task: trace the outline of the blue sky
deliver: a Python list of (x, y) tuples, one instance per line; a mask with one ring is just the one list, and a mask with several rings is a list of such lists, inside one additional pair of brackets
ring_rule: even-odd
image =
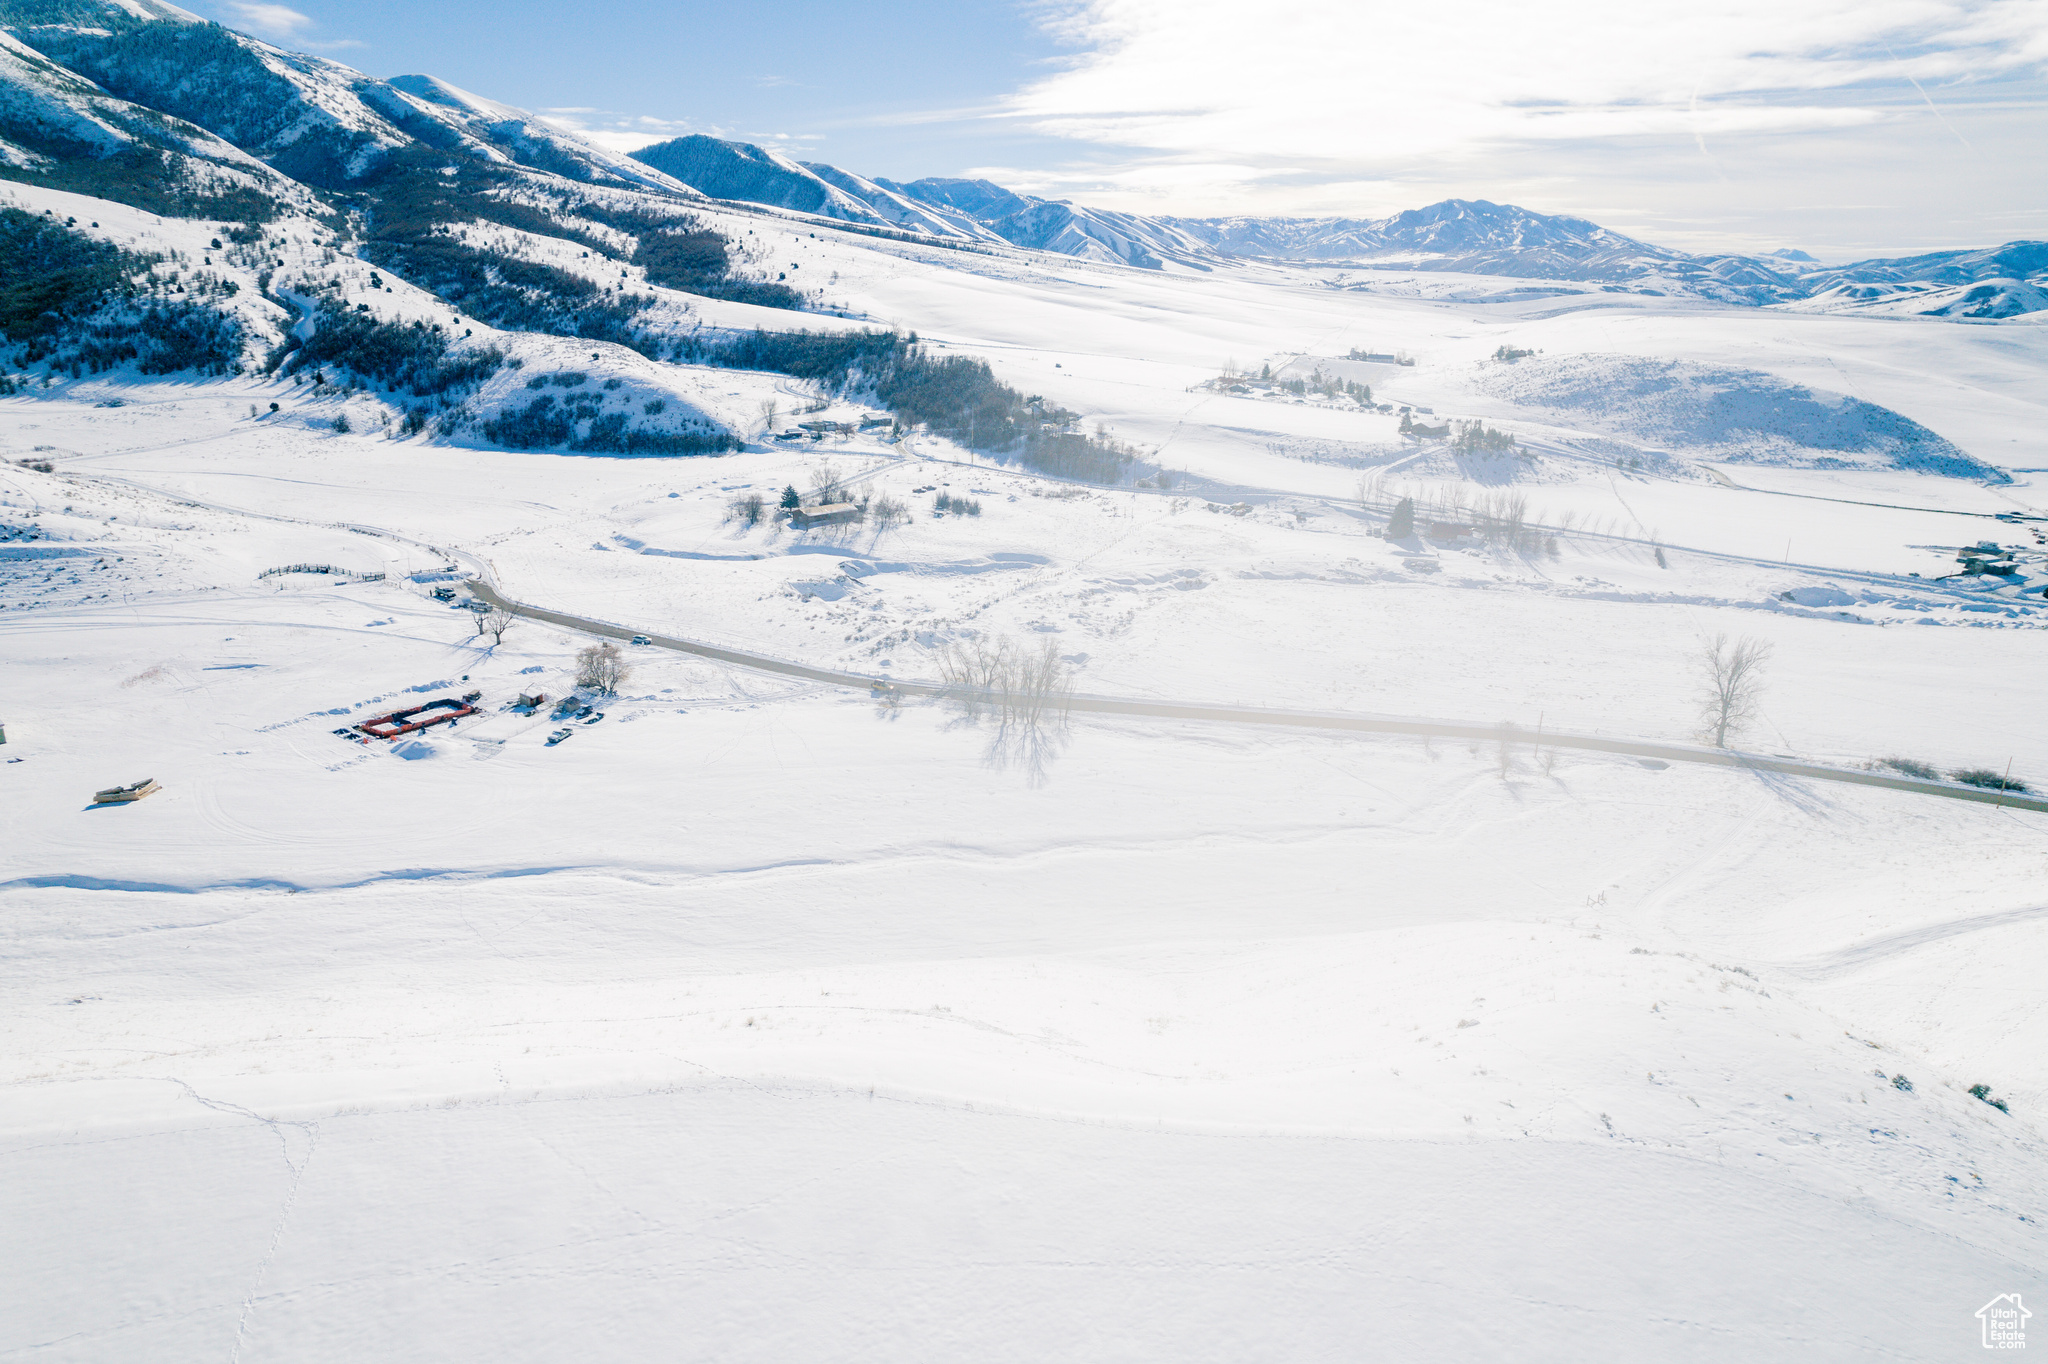
[(289, 5), (185, 2), (188, 8), (297, 50), (314, 51), (378, 76), (426, 73), (486, 96), (537, 111), (556, 110), (596, 131), (620, 127), (643, 140), (694, 132), (786, 145), (802, 158), (830, 160), (866, 174), (910, 178), (991, 163), (1033, 162), (1073, 151), (1069, 144), (985, 117), (1005, 95), (1044, 75), (1067, 49), (1021, 6), (914, 0), (887, 3), (657, 3), (652, 0), (617, 0), (602, 7), (512, 0), (296, 0)]
[(1608, 0), (1034, 0), (709, 4), (617, 0), (601, 8), (530, 0), (186, 0), (211, 18), (382, 76), (421, 72), (544, 114), (619, 149), (692, 131), (767, 144), (873, 176), (982, 175), (1022, 191), (1144, 213), (1376, 216), (1450, 197), (1484, 198), (1585, 217), (1650, 240), (1693, 249), (1802, 247), (1828, 258), (2048, 236), (2048, 0), (1719, 0), (1691, 7)]

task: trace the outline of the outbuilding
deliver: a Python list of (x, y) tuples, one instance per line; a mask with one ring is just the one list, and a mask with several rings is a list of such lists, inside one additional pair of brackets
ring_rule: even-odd
[(860, 505), (852, 503), (832, 503), (808, 507), (799, 507), (791, 510), (789, 514), (790, 523), (799, 530), (821, 525), (849, 523), (861, 520), (864, 513)]

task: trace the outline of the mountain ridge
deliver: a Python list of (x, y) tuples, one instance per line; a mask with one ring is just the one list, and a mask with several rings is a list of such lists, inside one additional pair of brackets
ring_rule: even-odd
[[(1925, 315), (2016, 316), (2048, 280), (2048, 243), (2022, 241), (1825, 266), (1801, 251), (1693, 253), (1656, 245), (1574, 215), (1554, 215), (1481, 199), (1450, 199), (1378, 218), (1230, 216), (1204, 218), (1129, 214), (1020, 194), (985, 179), (929, 177), (909, 182), (864, 177), (829, 164), (780, 158), (755, 146), (697, 135), (641, 149), (631, 155), (672, 173), (709, 195), (953, 237), (987, 240), (1155, 270), (1173, 263), (1204, 270), (1238, 258), (1589, 283), (1649, 293), (1679, 293), (1746, 306), (1790, 305), (1820, 299), (1854, 308), (1904, 292), (1927, 292)], [(1941, 288), (1969, 289), (1993, 280), (2016, 282), (1983, 311), (1954, 314), (1956, 300), (1933, 296)], [(723, 160), (779, 161), (780, 176), (772, 186), (724, 173)], [(683, 164), (672, 150), (684, 144), (725, 149)], [(1844, 284), (1880, 290), (1875, 294), (1833, 296)]]

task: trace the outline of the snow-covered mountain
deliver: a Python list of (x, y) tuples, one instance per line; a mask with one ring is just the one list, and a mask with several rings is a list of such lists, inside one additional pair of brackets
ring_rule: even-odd
[(1571, 269), (1574, 278), (1599, 278), (1645, 260), (1668, 262), (1685, 259), (1683, 253), (1641, 242), (1581, 218), (1540, 214), (1512, 205), (1454, 199), (1380, 219), (1243, 217), (1175, 220), (1214, 245), (1238, 254), (1303, 259), (1430, 263), (1455, 260), (1513, 268), (1484, 272), (1545, 275)]
[(751, 144), (727, 141), (702, 135), (692, 135), (648, 146), (631, 154), (633, 159), (714, 198), (760, 203), (844, 221), (878, 223), (884, 220), (864, 203), (779, 152)]
[(1206, 241), (1166, 220), (1086, 208), (1014, 193), (985, 180), (930, 178), (907, 184), (867, 178), (826, 163), (796, 161), (773, 149), (695, 134), (634, 151), (634, 158), (714, 198), (764, 204), (842, 221), (905, 229), (939, 237), (1000, 242), (1103, 261), (1158, 269), (1166, 258), (1194, 263), (1214, 257)]
[(927, 178), (906, 184), (880, 182), (898, 193), (928, 203), (943, 205), (974, 218), (1014, 245), (1154, 269), (1171, 260), (1202, 267), (1216, 258), (1210, 243), (1167, 219), (1095, 209), (1013, 193), (986, 180)]
[(1453, 199), (1379, 219), (1245, 217), (1173, 220), (1217, 248), (1239, 255), (1350, 264), (1364, 267), (1456, 272), (1619, 284), (1647, 291), (1691, 294), (1744, 304), (1774, 303), (1804, 295), (1795, 272), (1777, 260), (1731, 255), (1697, 256), (1642, 241), (1577, 217), (1545, 214), (1482, 200)]
[(952, 209), (943, 204), (917, 198), (883, 182), (868, 179), (826, 163), (804, 162), (802, 168), (822, 181), (864, 204), (878, 219), (892, 226), (942, 237), (952, 236), (972, 240), (996, 242), (1004, 240), (997, 232), (970, 215)]
[[(1822, 268), (1803, 252), (1785, 250), (1764, 254), (1694, 254), (1649, 243), (1580, 218), (1485, 201), (1454, 199), (1380, 218), (1158, 217), (1109, 211), (1020, 194), (984, 179), (930, 177), (906, 183), (866, 178), (827, 164), (796, 161), (768, 148), (699, 136), (661, 143), (634, 156), (715, 198), (760, 203), (847, 221), (891, 226), (938, 236), (1002, 241), (1018, 246), (1157, 270), (1169, 261), (1204, 269), (1234, 257), (1596, 283), (1636, 293), (1698, 297), (1742, 305), (1857, 306), (1870, 299), (1941, 286), (1967, 286), (1971, 296), (1931, 300), (1930, 315), (1998, 318), (2031, 311), (2048, 266), (2048, 244), (2028, 243)], [(1984, 283), (2012, 279), (2018, 287), (1984, 293)]]
[(240, 216), (250, 208), (284, 200), (309, 209), (314, 201), (302, 188), (238, 147), (195, 124), (111, 95), (95, 82), (56, 63), (0, 29), (0, 167), (10, 176), (30, 177), (61, 187), (96, 193), (115, 183), (125, 188), (128, 200), (165, 212), (209, 211), (221, 216)]
[(303, 185), (332, 190), (358, 185), (414, 152), (465, 155), (484, 162), (529, 167), (576, 181), (692, 193), (651, 168), (553, 128), (524, 111), (481, 98), (425, 75), (378, 81), (337, 62), (281, 49), (156, 0), (5, 0), (0, 5), (0, 31), (10, 39), (0, 74), (0, 138), (34, 154), (105, 157), (120, 147), (116, 134), (214, 161), (228, 159), (211, 143), (197, 149), (179, 128), (193, 126)]
[(899, 193), (896, 189), (825, 163), (799, 162), (773, 149), (698, 134), (650, 145), (631, 154), (633, 158), (713, 198), (768, 205), (841, 221), (894, 228), (945, 238), (1000, 241), (1001, 237), (969, 215)]

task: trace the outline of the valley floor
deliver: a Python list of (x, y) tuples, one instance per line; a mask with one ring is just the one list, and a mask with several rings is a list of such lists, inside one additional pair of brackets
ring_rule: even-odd
[[(4, 687), (0, 1178), (0, 1358), (43, 1361), (664, 1358), (777, 1361), (1398, 1359), (1923, 1360), (1976, 1357), (1979, 1307), (2045, 1271), (2043, 815), (1900, 792), (1554, 750), (1094, 717), (1025, 733), (932, 701), (889, 702), (652, 648), (590, 725), (512, 708), (520, 691), (568, 692), (580, 635), (522, 620), (494, 644), (429, 590), (477, 577), (537, 605), (877, 677), (931, 678), (949, 640), (1048, 640), (1086, 692), (1407, 714), (1685, 741), (1696, 732), (1697, 641), (1720, 630), (1776, 646), (1753, 748), (1845, 764), (1896, 756), (2048, 780), (2040, 576), (1945, 581), (1957, 543), (2026, 540), (2038, 490), (1893, 471), (1612, 469), (1577, 432), (1531, 423), (1526, 543), (1383, 538), (1385, 500), (1493, 484), (1442, 460), (1389, 471), (1362, 458), (1383, 420), (1192, 394), (1193, 364), (1149, 360), (1142, 280), (1109, 315), (1090, 374), (1184, 480), (1144, 492), (1063, 485), (920, 435), (684, 460), (597, 459), (440, 447), (248, 416), (263, 384), (110, 384), (0, 401), (0, 445), (57, 468), (0, 467), (0, 657)], [(907, 524), (797, 531), (736, 516), (732, 500), (828, 476), (908, 502)], [(400, 747), (335, 733), (388, 709), (476, 689), (483, 713)], [(1016, 369), (1057, 363), (1008, 333), (1047, 335), (1027, 298), (968, 345)], [(964, 315), (908, 269), (855, 300)], [(95, 790), (152, 775), (163, 790), (128, 806), (94, 806)], [(979, 501), (979, 515), (937, 514), (938, 492)]]

